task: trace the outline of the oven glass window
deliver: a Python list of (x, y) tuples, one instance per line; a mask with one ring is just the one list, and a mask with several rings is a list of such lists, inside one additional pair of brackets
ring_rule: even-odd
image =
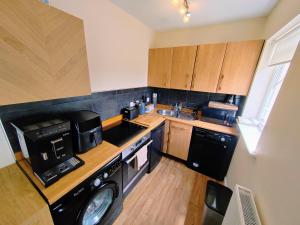
[(112, 204), (113, 202), (113, 198), (114, 194), (112, 189), (104, 189), (98, 193), (92, 198), (88, 204), (84, 213), (82, 221), (82, 225), (94, 225), (100, 222), (100, 221), (103, 217)]

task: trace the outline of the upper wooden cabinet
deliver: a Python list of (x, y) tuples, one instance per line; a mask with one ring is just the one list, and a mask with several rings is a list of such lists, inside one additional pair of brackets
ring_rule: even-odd
[(246, 41), (229, 43), (207, 44), (196, 46), (180, 47), (161, 49), (151, 49), (149, 52), (149, 73), (148, 82), (149, 86), (206, 92), (230, 94), (241, 95), (247, 95), (248, 93), (264, 42), (263, 40), (255, 40), (253, 41)]
[(171, 83), (170, 87), (174, 89), (189, 90), (190, 90), (191, 85), (193, 76), (193, 72), (196, 54), (197, 50), (197, 46), (189, 46), (185, 47), (179, 47), (173, 48), (172, 68), (171, 77)]
[(195, 91), (212, 92), (216, 92), (217, 87), (221, 71), (226, 49), (227, 43), (221, 43), (219, 44), (207, 44), (198, 46), (197, 54), (194, 71), (194, 75), (192, 83), (191, 90)]
[(84, 33), (83, 22), (82, 20), (50, 6), (35, 0), (0, 0), (0, 63), (1, 67), (0, 80), (0, 105), (3, 105), (44, 100), (75, 96), (87, 95), (91, 93)]
[(254, 41), (247, 41), (228, 43), (225, 56), (217, 89), (218, 94), (219, 93), (233, 94), (240, 95), (247, 95), (250, 87), (257, 64), (259, 59), (264, 42), (263, 40), (256, 40)]
[(148, 85), (154, 87), (169, 88), (170, 86), (171, 72), (172, 68), (172, 64), (173, 48), (161, 48), (157, 49), (150, 49), (149, 52), (148, 74)]

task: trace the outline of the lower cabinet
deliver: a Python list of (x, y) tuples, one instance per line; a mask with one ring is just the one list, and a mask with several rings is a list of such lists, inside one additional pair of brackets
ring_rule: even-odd
[(188, 156), (191, 137), (193, 127), (190, 125), (172, 121), (170, 121), (168, 127), (166, 123), (165, 134), (165, 136), (164, 151), (168, 154), (181, 159), (183, 160), (187, 160)]

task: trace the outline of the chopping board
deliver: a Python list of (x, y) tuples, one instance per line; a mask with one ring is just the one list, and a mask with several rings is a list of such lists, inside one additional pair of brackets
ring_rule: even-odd
[(149, 127), (153, 126), (158, 123), (164, 121), (164, 118), (160, 115), (156, 113), (150, 113), (148, 114), (142, 115), (137, 118), (133, 120), (133, 122), (138, 123), (145, 126), (149, 126)]

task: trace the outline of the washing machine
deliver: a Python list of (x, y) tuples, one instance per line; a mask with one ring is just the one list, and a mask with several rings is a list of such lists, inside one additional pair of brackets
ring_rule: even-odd
[(112, 224), (121, 211), (123, 206), (122, 185), (122, 177), (121, 154), (106, 165), (94, 174), (56, 202), (50, 206), (50, 209), (53, 219), (55, 225), (107, 225)]

